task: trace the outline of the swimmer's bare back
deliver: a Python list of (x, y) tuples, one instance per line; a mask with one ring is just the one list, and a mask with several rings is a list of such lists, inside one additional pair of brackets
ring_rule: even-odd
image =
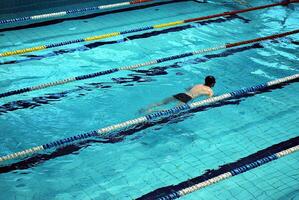
[(209, 87), (202, 84), (199, 84), (194, 86), (187, 92), (185, 93), (190, 96), (191, 97), (193, 98), (191, 99), (197, 98), (199, 96), (205, 95), (209, 97), (212, 97), (213, 95), (213, 90)]

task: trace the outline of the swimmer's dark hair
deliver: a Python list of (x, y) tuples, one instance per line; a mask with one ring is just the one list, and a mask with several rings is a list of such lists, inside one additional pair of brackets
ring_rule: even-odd
[(205, 79), (205, 85), (209, 87), (213, 87), (215, 85), (216, 81), (215, 77), (213, 76), (207, 76)]

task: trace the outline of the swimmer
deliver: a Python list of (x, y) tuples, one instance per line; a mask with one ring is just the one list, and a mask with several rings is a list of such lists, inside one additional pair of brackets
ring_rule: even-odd
[(208, 98), (213, 96), (213, 92), (212, 88), (213, 88), (216, 82), (216, 79), (212, 76), (208, 76), (206, 77), (205, 78), (205, 83), (203, 84), (199, 84), (195, 85), (189, 89), (189, 90), (183, 93), (179, 93), (174, 95), (171, 97), (167, 98), (164, 100), (162, 102), (150, 105), (148, 109), (147, 108), (147, 112), (152, 112), (153, 110), (153, 108), (161, 106), (166, 105), (173, 102), (178, 102), (178, 104), (182, 104), (187, 103), (193, 99), (194, 99), (200, 96), (207, 96)]

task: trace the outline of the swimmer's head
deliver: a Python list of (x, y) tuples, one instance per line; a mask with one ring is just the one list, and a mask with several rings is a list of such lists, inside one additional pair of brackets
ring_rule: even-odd
[(211, 76), (207, 76), (205, 79), (205, 85), (212, 88), (213, 86), (214, 88), (214, 86), (216, 82), (216, 81), (215, 77)]

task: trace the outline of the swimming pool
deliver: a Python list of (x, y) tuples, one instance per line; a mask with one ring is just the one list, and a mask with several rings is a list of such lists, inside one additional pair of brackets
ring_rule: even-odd
[[(298, 143), (298, 82), (294, 81), (289, 84), (216, 104), (162, 120), (144, 124), (114, 132), (110, 137), (94, 137), (70, 145), (52, 149), (20, 159), (10, 160), (0, 166), (0, 199), (125, 199), (146, 198), (153, 199), (156, 193), (167, 193), (169, 186), (179, 184), (225, 164), (234, 162), (264, 149), (292, 138)], [(0, 113), (0, 122), (2, 141), (0, 148), (1, 156), (115, 124), (142, 116), (138, 110), (202, 81), (205, 76), (211, 74), (218, 78), (214, 94), (219, 95), (298, 73), (298, 34), (272, 41), (268, 41), (187, 57), (129, 71), (123, 71), (91, 79), (87, 79), (57, 86), (1, 98)], [(279, 6), (232, 16), (118, 36), (104, 40), (79, 43), (20, 55), (1, 58), (0, 73), (0, 81), (1, 93), (72, 77), (139, 63), (205, 48), (291, 31), (298, 28), (298, 4), (293, 4), (286, 7)], [(192, 1), (168, 1), (163, 4), (107, 14), (83, 19), (69, 20), (60, 23), (15, 30), (8, 30), (0, 32), (1, 52), (54, 43), (175, 21), (246, 8), (246, 6), (227, 1), (210, 1), (203, 3)], [(298, 199), (299, 159), (296, 153), (185, 196), (184, 199)], [(258, 6), (274, 2), (268, 0), (263, 2), (252, 1), (249, 6)]]

